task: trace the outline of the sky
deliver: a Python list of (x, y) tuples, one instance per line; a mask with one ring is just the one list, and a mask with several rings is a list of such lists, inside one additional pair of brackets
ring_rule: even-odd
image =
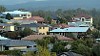
[[(76, 1), (74, 0), (0, 0), (0, 5), (12, 5), (17, 4), (30, 2), (35, 1), (39, 2), (40, 1), (51, 1), (49, 2), (54, 1)], [(98, 0), (75, 0), (78, 1), (100, 1)]]
[(15, 4), (24, 3), (34, 1), (49, 1), (47, 0), (0, 0), (0, 4), (6, 5), (10, 5)]

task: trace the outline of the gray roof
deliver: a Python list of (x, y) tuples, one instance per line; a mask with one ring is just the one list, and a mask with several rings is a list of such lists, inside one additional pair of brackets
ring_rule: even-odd
[(0, 18), (0, 20), (2, 20), (4, 22), (10, 22), (10, 20), (4, 18)]
[(20, 50), (24, 52), (31, 51), (37, 51), (38, 49), (34, 47), (35, 48), (30, 48)]
[(14, 26), (12, 24), (0, 23), (0, 26)]
[(68, 56), (83, 56), (81, 55), (73, 52), (67, 51), (69, 52), (64, 52), (57, 55), (59, 56), (63, 54), (67, 55)]
[(0, 45), (11, 46), (29, 46), (36, 45), (36, 43), (31, 41), (19, 40), (0, 40)]
[(23, 24), (17, 27), (47, 27), (47, 25), (36, 23), (32, 23), (30, 24)]

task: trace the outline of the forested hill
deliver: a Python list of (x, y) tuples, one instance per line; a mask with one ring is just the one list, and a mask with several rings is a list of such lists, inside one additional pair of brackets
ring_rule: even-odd
[(49, 1), (33, 1), (24, 3), (9, 5), (4, 5), (6, 8), (11, 10), (14, 9), (23, 8), (29, 10), (34, 10), (32, 9), (39, 10), (50, 10), (63, 9), (74, 9), (78, 8), (89, 9), (93, 8), (100, 9), (100, 5), (99, 7), (100, 3), (99, 4), (100, 0), (57, 0), (51, 1), (53, 0)]

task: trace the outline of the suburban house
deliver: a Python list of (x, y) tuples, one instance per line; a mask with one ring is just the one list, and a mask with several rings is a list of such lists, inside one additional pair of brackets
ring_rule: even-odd
[(14, 25), (10, 24), (2, 23), (0, 23), (0, 31), (14, 31), (15, 29), (14, 30)]
[[(18, 49), (23, 50), (32, 48), (31, 49), (34, 51), (36, 51), (36, 46), (37, 44), (36, 43), (32, 41), (20, 40), (0, 40), (0, 51), (11, 50), (20, 50)], [(34, 49), (35, 50), (33, 50), (33, 49)]]
[(59, 23), (58, 22), (58, 17), (56, 15), (52, 15), (51, 20), (52, 18), (52, 23), (55, 24)]
[(43, 35), (47, 35), (47, 32), (49, 32), (49, 27), (47, 25), (43, 24), (36, 23), (32, 23), (30, 24), (23, 24), (19, 26), (17, 26), (17, 30), (23, 30), (23, 29), (28, 27), (32, 30), (40, 35), (42, 34)]
[(32, 16), (31, 13), (32, 12), (24, 11), (14, 10), (16, 11), (10, 11), (2, 12), (2, 13), (5, 17), (8, 13), (12, 15), (10, 16), (13, 16), (13, 19), (19, 20), (20, 19), (30, 18)]
[(72, 36), (72, 35), (76, 38), (81, 36), (82, 37), (86, 36), (86, 33), (87, 35), (90, 30), (90, 28), (88, 27), (70, 27), (66, 28), (57, 28), (48, 32), (48, 34), (53, 35), (58, 34), (64, 36), (68, 37), (66, 36)]
[(93, 24), (93, 17), (90, 16), (85, 14), (80, 14), (78, 15), (77, 15), (72, 18), (72, 22), (76, 22), (79, 21), (84, 22), (89, 25), (92, 26)]

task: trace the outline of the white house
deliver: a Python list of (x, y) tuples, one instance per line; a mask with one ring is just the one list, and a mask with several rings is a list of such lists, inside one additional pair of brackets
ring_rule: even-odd
[(14, 30), (14, 25), (10, 24), (0, 23), (0, 30), (3, 31), (14, 31), (15, 29)]
[(90, 16), (85, 14), (81, 14), (74, 16), (72, 19), (72, 21), (76, 22), (79, 21), (83, 22), (91, 26), (93, 25), (93, 17)]
[(31, 13), (32, 12), (24, 11), (14, 10), (16, 11), (8, 11), (1, 13), (4, 15), (6, 15), (8, 13), (12, 15), (13, 17), (13, 19), (20, 20), (18, 19), (30, 18), (32, 16)]

